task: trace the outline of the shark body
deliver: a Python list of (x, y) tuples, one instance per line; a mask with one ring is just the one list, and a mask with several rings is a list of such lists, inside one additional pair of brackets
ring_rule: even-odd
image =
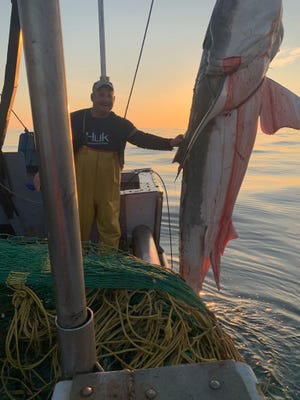
[(259, 116), (263, 133), (272, 134), (282, 127), (291, 127), (300, 130), (300, 98), (282, 86), (266, 77), (269, 64), (278, 52), (283, 37), (282, 14), (282, 0), (217, 0), (211, 18), (204, 41), (202, 58), (196, 79), (188, 128), (182, 145), (173, 160), (179, 162), (179, 170), (183, 170), (180, 206), (180, 274), (196, 293), (201, 290), (204, 279), (211, 265), (217, 286), (220, 290), (220, 260), (228, 241), (238, 237), (232, 223), (232, 215), (235, 202), (245, 175), (256, 137)]

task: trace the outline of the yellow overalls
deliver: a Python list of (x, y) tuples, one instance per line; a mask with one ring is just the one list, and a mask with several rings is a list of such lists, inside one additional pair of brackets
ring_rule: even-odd
[(120, 186), (121, 172), (118, 153), (109, 151), (98, 151), (84, 146), (79, 149), (75, 156), (75, 160), (78, 200), (81, 235), (81, 241), (89, 241), (94, 220), (96, 220), (100, 244), (104, 244), (115, 248), (119, 248), (120, 230), (119, 218), (120, 200)]

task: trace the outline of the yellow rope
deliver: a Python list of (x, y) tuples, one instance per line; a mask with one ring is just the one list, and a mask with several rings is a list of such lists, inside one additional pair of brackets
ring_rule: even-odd
[[(9, 399), (17, 399), (19, 395), (23, 398), (25, 392), (28, 396), (27, 399), (35, 399), (38, 394), (43, 392), (53, 386), (53, 376), (50, 381), (48, 382), (35, 370), (47, 360), (49, 360), (48, 367), (53, 369), (55, 378), (57, 381), (59, 371), (58, 362), (52, 361), (57, 358), (57, 345), (53, 343), (53, 326), (54, 314), (46, 311), (42, 303), (38, 297), (31, 289), (24, 285), (10, 285), (13, 292), (12, 303), (14, 310), (14, 314), (12, 319), (6, 337), (5, 346), (5, 358), (3, 362), (1, 374), (2, 389)], [(19, 389), (11, 391), (8, 387), (19, 387)], [(39, 387), (34, 387), (34, 382), (39, 382)], [(16, 371), (16, 376), (13, 376), (14, 370)]]
[[(226, 359), (242, 360), (230, 337), (226, 334), (212, 313), (189, 306), (167, 293), (154, 290), (116, 290), (87, 290), (88, 306), (93, 309), (98, 360), (104, 368), (125, 369), (153, 368), (165, 365), (174, 365)], [(14, 311), (6, 337), (5, 346), (5, 357), (1, 361), (1, 377), (2, 389), (0, 389), (1, 400), (5, 394), (7, 399), (23, 399), (26, 393), (26, 399), (50, 398), (53, 387), (60, 378), (60, 372), (54, 322), (54, 313), (46, 309), (37, 295), (29, 288), (24, 285), (10, 285), (13, 291), (12, 304)], [(47, 375), (43, 373), (47, 367)]]

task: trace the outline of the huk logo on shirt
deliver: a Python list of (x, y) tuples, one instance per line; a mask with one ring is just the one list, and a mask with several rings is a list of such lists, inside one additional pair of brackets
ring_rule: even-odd
[(109, 142), (109, 135), (104, 132), (94, 133), (96, 132), (86, 132), (86, 134), (88, 138), (88, 144), (108, 144)]

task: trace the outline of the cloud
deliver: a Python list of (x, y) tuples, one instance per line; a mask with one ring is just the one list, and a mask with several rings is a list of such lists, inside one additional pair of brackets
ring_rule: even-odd
[(282, 67), (293, 63), (299, 59), (300, 57), (300, 47), (295, 47), (293, 48), (284, 48), (279, 51), (275, 58), (272, 62), (272, 67)]

